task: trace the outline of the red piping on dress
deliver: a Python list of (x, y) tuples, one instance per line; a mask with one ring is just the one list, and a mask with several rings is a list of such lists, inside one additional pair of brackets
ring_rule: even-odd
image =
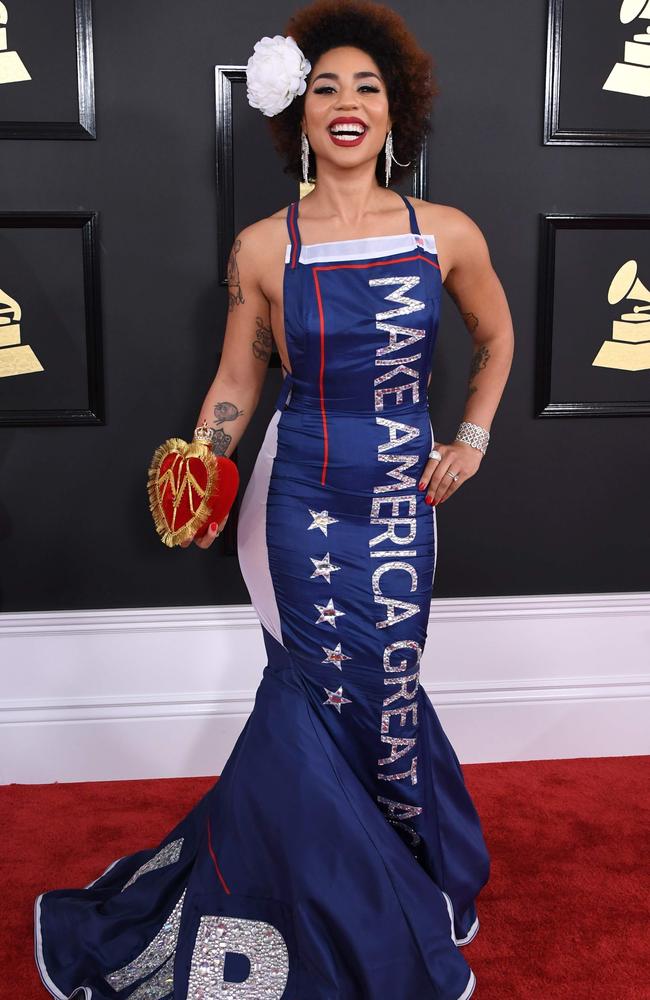
[[(325, 359), (325, 333), (324, 316), (321, 291), (317, 272), (348, 268), (349, 269), (356, 269), (381, 266), (386, 266), (387, 260), (380, 260), (366, 263), (348, 264), (316, 265), (312, 268), (316, 292), (320, 324), (320, 364), (319, 381), (320, 403), (323, 429), (324, 453), (321, 480), (321, 485), (324, 485), (328, 460), (328, 440), (326, 414), (323, 385), (324, 381)], [(440, 265), (419, 254), (411, 256), (399, 258), (388, 263), (398, 263), (422, 260), (440, 271)]]
[(324, 390), (323, 386), (325, 362), (324, 325), (324, 317), (321, 292), (317, 274), (318, 268), (314, 268), (313, 273), (316, 291), (320, 322), (320, 364), (319, 381), (320, 403), (323, 428), (324, 450), (324, 454), (321, 478), (321, 485), (325, 484), (325, 477), (328, 458), (328, 440), (326, 416), (326, 411), (324, 401)]
[(226, 893), (231, 894), (231, 890), (227, 886), (219, 868), (215, 854), (212, 845), (211, 828), (210, 817), (208, 817), (207, 825), (208, 827), (208, 849), (218, 877)]

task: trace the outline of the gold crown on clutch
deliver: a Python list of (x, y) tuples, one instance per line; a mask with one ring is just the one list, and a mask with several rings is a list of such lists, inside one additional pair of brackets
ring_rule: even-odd
[(201, 425), (194, 430), (194, 441), (204, 444), (209, 447), (211, 445), (214, 433), (213, 428), (209, 428), (207, 424), (207, 419), (204, 419)]

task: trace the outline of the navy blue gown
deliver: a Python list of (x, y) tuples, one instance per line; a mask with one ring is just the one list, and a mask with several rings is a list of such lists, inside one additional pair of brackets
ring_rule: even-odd
[(460, 949), (478, 932), (476, 897), (488, 879), (490, 861), (479, 822), (457, 756), (419, 679), (437, 556), (436, 512), (416, 486), (434, 442), (426, 391), (439, 319), (441, 278), (434, 236), (420, 234), (412, 204), (406, 198), (411, 232), (400, 235), (301, 246), (297, 202), (289, 206), (284, 280), (285, 332), (291, 364), (242, 500), (237, 534), (241, 570), (261, 623), (268, 660), (249, 716), (218, 781), (162, 842), (116, 861), (87, 888), (46, 891), (35, 902), (35, 958), (44, 984), (54, 997), (112, 1000), (468, 1000), (477, 980)]

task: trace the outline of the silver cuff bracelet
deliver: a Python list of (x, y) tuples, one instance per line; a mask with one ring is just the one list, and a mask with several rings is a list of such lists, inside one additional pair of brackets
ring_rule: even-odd
[(476, 424), (466, 421), (462, 421), (455, 438), (468, 444), (485, 454), (490, 436), (489, 432), (485, 429)]

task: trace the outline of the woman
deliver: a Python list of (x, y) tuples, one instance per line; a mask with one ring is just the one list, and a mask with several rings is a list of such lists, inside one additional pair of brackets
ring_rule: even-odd
[[(260, 41), (248, 65), (249, 100), (271, 118), (275, 140), (291, 171), (317, 178), (311, 194), (238, 233), (229, 262), (229, 308), (222, 360), (198, 417), (212, 425), (214, 452), (232, 454), (256, 408), (274, 339), (287, 375), (241, 505), (237, 543), (242, 571), (262, 624), (268, 659), (254, 706), (217, 784), (159, 845), (119, 860), (87, 889), (46, 892), (36, 903), (36, 959), (45, 984), (57, 998), (85, 989), (86, 997), (140, 1000), (231, 997), (295, 1000), (467, 1000), (477, 982), (461, 951), (479, 930), (475, 899), (489, 875), (489, 855), (456, 755), (419, 680), (436, 559), (436, 505), (450, 499), (478, 470), (511, 362), (513, 336), (507, 304), (481, 234), (469, 217), (450, 207), (404, 198), (389, 188), (392, 164), (407, 169), (426, 133), (433, 87), (428, 60), (394, 12), (373, 3), (318, 1), (292, 17), (286, 35)], [(463, 423), (452, 443), (434, 443), (426, 392), (437, 328), (442, 283), (454, 297), (476, 344)], [(208, 548), (226, 520), (193, 543)]]

